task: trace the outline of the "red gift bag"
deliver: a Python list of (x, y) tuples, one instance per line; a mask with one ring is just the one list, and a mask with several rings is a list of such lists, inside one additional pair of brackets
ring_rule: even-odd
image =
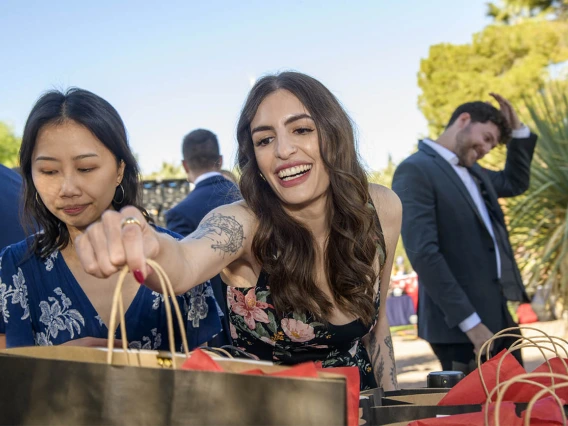
[(517, 309), (518, 324), (527, 324), (537, 322), (538, 318), (532, 307), (530, 303), (521, 303)]
[[(487, 425), (498, 426), (523, 426), (527, 412), (526, 410), (522, 412), (521, 417), (517, 417), (515, 403), (511, 402), (503, 402), (500, 407), (498, 422), (495, 418), (495, 403), (489, 404), (486, 423), (485, 405), (481, 412), (470, 413), (436, 418), (418, 420), (411, 423), (407, 426), (483, 426)], [(550, 396), (536, 402), (530, 415), (530, 426), (556, 426), (564, 424), (557, 404)]]
[[(545, 426), (563, 425), (563, 418), (559, 411), (559, 407), (552, 397), (547, 397), (536, 402), (530, 414), (530, 425)], [(525, 410), (522, 416), (524, 422), (527, 411)], [(562, 401), (563, 405), (565, 402), (563, 399)]]
[[(485, 426), (485, 406), (481, 412), (470, 413), (434, 418), (418, 420), (411, 423), (407, 426)], [(501, 404), (499, 415), (499, 424), (503, 426), (523, 426), (522, 419), (517, 416), (515, 410), (515, 404), (510, 402), (505, 402)], [(494, 418), (495, 404), (490, 404), (488, 409), (489, 425), (497, 426), (493, 420)]]
[(454, 386), (438, 404), (440, 406), (453, 405), (481, 404), (485, 403), (487, 396), (481, 382), (479, 370), (481, 369), (489, 393), (495, 388), (497, 381), (497, 369), (500, 359), (505, 357), (500, 369), (499, 384), (521, 374), (527, 373), (524, 369), (512, 355), (504, 350), (496, 356), (484, 363), (477, 369), (472, 372)]
[[(504, 399), (508, 401), (521, 402), (529, 402), (534, 395), (542, 389), (541, 387), (534, 385), (519, 383), (511, 386), (505, 394)], [(568, 374), (566, 368), (561, 359), (556, 357), (549, 360), (548, 363), (545, 362), (534, 370), (533, 373), (555, 373), (564, 375)], [(530, 380), (550, 387), (552, 384), (552, 380), (547, 377), (535, 377)], [(559, 388), (554, 391), (559, 397), (565, 400), (568, 400), (568, 388)], [(566, 383), (567, 381), (557, 377), (554, 381), (555, 384)], [(568, 363), (568, 359), (563, 361)]]

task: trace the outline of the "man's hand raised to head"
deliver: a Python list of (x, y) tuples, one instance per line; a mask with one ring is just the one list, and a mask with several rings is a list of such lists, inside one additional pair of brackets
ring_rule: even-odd
[(510, 102), (500, 95), (496, 93), (490, 93), (490, 95), (498, 102), (500, 109), (512, 130), (518, 130), (523, 126), (515, 110), (512, 106)]

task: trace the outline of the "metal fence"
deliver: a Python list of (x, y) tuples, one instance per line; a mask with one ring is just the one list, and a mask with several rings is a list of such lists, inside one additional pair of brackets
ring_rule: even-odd
[(190, 185), (188, 181), (184, 179), (171, 179), (169, 180), (148, 180), (142, 182), (142, 192), (143, 206), (152, 217), (157, 225), (165, 227), (165, 222), (164, 215), (166, 211), (173, 207), (187, 196), (190, 191)]

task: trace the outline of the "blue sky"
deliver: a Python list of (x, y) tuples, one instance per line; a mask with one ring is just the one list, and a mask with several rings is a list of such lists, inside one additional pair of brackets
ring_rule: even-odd
[(465, 43), (488, 23), (485, 13), (485, 0), (383, 0), (191, 1), (60, 1), (2, 0), (0, 4), (0, 121), (8, 122), (20, 136), (29, 111), (40, 94), (49, 89), (76, 86), (93, 91), (113, 104), (125, 121), (133, 150), (137, 153), (144, 174), (159, 169), (162, 161), (180, 163), (181, 140), (186, 133), (198, 127), (210, 129), (218, 135), (227, 168), (233, 165), (236, 150), (235, 127), (239, 112), (253, 81), (265, 73), (291, 69), (307, 73), (322, 81), (338, 97), (357, 125), (360, 153), (370, 171), (385, 166), (389, 154), (398, 162), (410, 152), (419, 137), (426, 134), (426, 123), (417, 107), (419, 91), (416, 78), (421, 58), (427, 57), (430, 45), (443, 42)]

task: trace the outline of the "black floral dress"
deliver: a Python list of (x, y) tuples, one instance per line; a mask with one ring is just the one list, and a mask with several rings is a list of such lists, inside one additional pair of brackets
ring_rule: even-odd
[(375, 300), (376, 314), (372, 326), (365, 326), (360, 319), (341, 326), (317, 322), (312, 315), (293, 313), (283, 318), (278, 318), (272, 302), (267, 273), (261, 271), (256, 287), (244, 288), (228, 287), (228, 301), (231, 335), (234, 340), (233, 344), (260, 359), (282, 364), (296, 364), (309, 361), (320, 361), (324, 367), (333, 367), (356, 366), (360, 369), (361, 389), (368, 389), (377, 387), (369, 357), (361, 339), (372, 330), (377, 321), (380, 299), (378, 292)]

